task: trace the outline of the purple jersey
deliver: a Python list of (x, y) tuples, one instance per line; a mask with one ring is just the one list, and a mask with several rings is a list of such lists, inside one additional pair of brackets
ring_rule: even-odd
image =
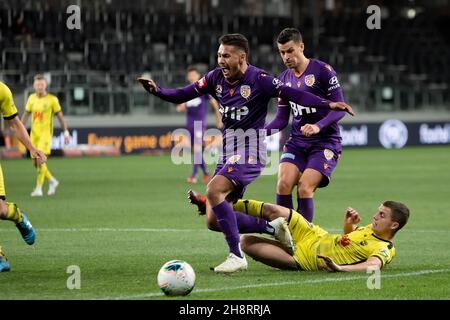
[[(252, 155), (256, 156), (255, 160), (264, 161), (258, 157), (265, 154), (265, 146), (260, 137), (259, 129), (263, 129), (267, 113), (269, 100), (275, 95), (275, 85), (272, 92), (267, 92), (267, 89), (263, 88), (261, 77), (265, 78), (266, 72), (251, 65), (249, 65), (243, 77), (232, 83), (225, 79), (220, 68), (214, 69), (196, 83), (196, 90), (201, 93), (208, 93), (220, 102), (219, 110), (222, 115), (223, 129), (223, 162), (231, 156), (238, 150), (245, 150), (247, 154), (241, 156), (247, 156)], [(247, 139), (238, 139), (236, 130), (242, 129), (247, 134), (251, 133), (253, 128), (253, 144)], [(233, 146), (228, 145), (233, 142)]]
[(216, 99), (220, 105), (219, 111), (221, 112), (224, 126), (222, 130), (223, 140), (222, 164), (237, 152), (244, 151), (245, 153), (231, 159), (236, 162), (247, 163), (264, 162), (265, 150), (264, 140), (265, 136), (264, 124), (270, 99), (274, 97), (281, 97), (289, 101), (294, 101), (308, 107), (328, 109), (330, 101), (316, 96), (310, 93), (296, 90), (285, 85), (278, 79), (269, 75), (264, 71), (253, 66), (249, 65), (243, 77), (232, 83), (226, 80), (220, 68), (216, 68), (195, 83), (183, 88), (172, 89), (158, 88), (153, 94), (167, 101), (174, 103), (179, 103), (191, 100), (202, 95), (210, 95)]
[[(295, 103), (291, 101), (287, 102), (283, 99), (279, 99), (278, 108), (290, 107), (293, 117), (291, 133), (290, 139), (296, 140), (298, 139), (309, 142), (328, 140), (341, 141), (340, 131), (337, 123), (345, 114), (345, 112), (322, 108), (306, 107)], [(310, 59), (309, 63), (303, 74), (297, 77), (291, 69), (286, 70), (280, 74), (279, 79), (287, 85), (298, 90), (311, 93), (315, 95), (334, 102), (340, 101), (344, 101), (342, 90), (335, 72), (331, 66), (321, 61), (314, 59)], [(307, 137), (302, 134), (300, 128), (306, 124), (317, 124), (321, 130), (318, 134)]]
[(210, 98), (208, 95), (202, 95), (204, 96), (197, 97), (187, 102), (186, 101), (187, 119), (187, 127), (193, 126), (195, 120), (196, 121), (202, 121), (205, 127), (207, 121), (208, 103), (208, 102)]

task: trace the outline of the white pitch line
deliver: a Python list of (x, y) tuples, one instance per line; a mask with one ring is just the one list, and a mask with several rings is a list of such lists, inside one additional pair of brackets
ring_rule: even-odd
[[(369, 277), (367, 276), (354, 276), (342, 278), (328, 278), (318, 279), (299, 281), (291, 281), (272, 283), (259, 284), (238, 286), (232, 287), (213, 288), (207, 289), (194, 289), (192, 293), (203, 293), (223, 291), (228, 291), (246, 289), (253, 288), (270, 287), (274, 287), (288, 285), (314, 284), (319, 283), (334, 282), (338, 282), (356, 280), (366, 279)], [(424, 270), (415, 272), (383, 275), (381, 275), (381, 278), (389, 278), (410, 277), (423, 275), (435, 273), (450, 272), (450, 269), (437, 269), (433, 270)], [(96, 299), (93, 300), (120, 300), (135, 299), (159, 296), (164, 296), (163, 292), (154, 292), (152, 293), (140, 294), (116, 297), (108, 297)]]

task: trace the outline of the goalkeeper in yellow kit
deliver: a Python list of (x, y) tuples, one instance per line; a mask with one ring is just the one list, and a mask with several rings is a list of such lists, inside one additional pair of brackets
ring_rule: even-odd
[[(43, 150), (48, 157), (51, 151), (51, 146), (53, 134), (53, 115), (57, 116), (64, 134), (65, 144), (69, 143), (70, 139), (70, 135), (57, 97), (47, 92), (47, 83), (43, 75), (38, 74), (34, 78), (33, 86), (36, 92), (29, 96), (26, 104), (25, 111), (22, 117), (23, 124), (26, 125), (30, 114), (32, 114), (32, 121), (30, 138), (32, 142), (38, 149)], [(37, 168), (37, 179), (35, 189), (32, 191), (31, 196), (43, 196), (43, 185), (46, 180), (50, 181), (47, 195), (54, 195), (59, 184), (58, 180), (52, 175), (46, 163), (40, 164), (32, 157), (34, 166)]]
[(401, 229), (407, 222), (409, 217), (409, 210), (403, 203), (392, 201), (386, 201), (382, 203), (373, 217), (373, 223), (359, 228), (360, 217), (358, 212), (352, 208), (347, 208), (345, 215), (343, 234), (331, 234), (318, 226), (310, 223), (306, 220), (296, 211), (277, 205), (251, 200), (238, 200), (233, 206), (234, 210), (271, 221), (281, 219), (284, 225), (284, 230), (277, 231), (279, 241), (245, 234), (241, 239), (241, 246), (243, 251), (254, 259), (270, 266), (281, 269), (312, 271), (316, 270), (337, 271), (365, 271), (369, 268), (378, 269), (391, 262), (395, 255), (395, 250), (392, 240), (397, 231)]
[[(35, 148), (31, 142), (28, 133), (19, 118), (17, 109), (14, 103), (11, 91), (3, 82), (0, 82), (0, 112), (5, 121), (14, 132), (16, 136), (24, 145), (39, 165), (46, 162), (46, 155), (41, 151)], [(31, 246), (35, 240), (35, 231), (25, 214), (19, 209), (15, 203), (10, 202), (6, 202), (6, 195), (3, 176), (3, 173), (0, 166), (0, 220), (9, 220), (15, 223), (25, 242)], [(0, 272), (6, 271), (10, 271), (10, 265), (0, 245)]]

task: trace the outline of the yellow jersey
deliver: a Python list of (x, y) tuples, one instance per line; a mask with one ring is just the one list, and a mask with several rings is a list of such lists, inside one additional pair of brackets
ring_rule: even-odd
[[(7, 120), (12, 119), (18, 115), (18, 111), (14, 103), (12, 93), (8, 86), (2, 82), (0, 82), (0, 114)], [(0, 196), (3, 200), (6, 194), (5, 189), (2, 169), (0, 165)]]
[(329, 256), (336, 263), (340, 265), (345, 265), (354, 264), (366, 261), (369, 257), (374, 256), (378, 257), (381, 261), (383, 266), (391, 262), (395, 255), (395, 249), (392, 242), (379, 238), (374, 234), (370, 224), (366, 226), (358, 228), (354, 231), (345, 235), (331, 234), (318, 226), (310, 223), (303, 218), (299, 213), (294, 211), (289, 224), (289, 228), (293, 237), (296, 247), (294, 254), (295, 258), (304, 270), (319, 270), (321, 265), (326, 263), (322, 259), (318, 259), (317, 255)]
[(0, 82), (0, 112), (1, 114), (6, 120), (11, 119), (18, 115), (18, 111), (14, 103), (12, 93), (8, 86), (2, 82)]
[(50, 154), (52, 137), (53, 135), (53, 115), (61, 111), (61, 107), (58, 98), (52, 94), (48, 94), (43, 97), (38, 97), (35, 92), (29, 96), (26, 105), (25, 110), (32, 114), (32, 121), (30, 138), (34, 146), (41, 150), (46, 154)]

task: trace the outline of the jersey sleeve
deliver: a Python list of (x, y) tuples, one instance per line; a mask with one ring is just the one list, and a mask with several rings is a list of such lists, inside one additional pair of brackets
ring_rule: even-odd
[(265, 73), (260, 73), (258, 77), (258, 81), (261, 88), (263, 92), (267, 95), (271, 97), (279, 97), (285, 100), (290, 101), (303, 106), (310, 107), (316, 107), (330, 109), (329, 105), (330, 101), (317, 96), (311, 93), (298, 90), (292, 88), (286, 85), (280, 80)]
[(381, 246), (373, 250), (372, 254), (369, 256), (374, 256), (380, 259), (382, 263), (382, 267), (387, 264), (389, 264), (392, 260), (394, 256), (395, 252), (394, 250), (390, 250), (386, 247), (388, 246)]
[(204, 76), (200, 79), (194, 83), (194, 87), (197, 92), (201, 94), (208, 94), (212, 96), (214, 92), (213, 76), (214, 70), (209, 72)]
[(6, 120), (12, 119), (17, 116), (18, 112), (18, 111), (14, 103), (12, 92), (10, 90), (7, 86), (3, 84), (1, 88), (0, 95), (1, 93), (0, 102), (0, 110), (3, 117)]
[(57, 113), (61, 111), (61, 107), (59, 101), (59, 99), (55, 96), (53, 100), (52, 107), (52, 109), (53, 113)]
[(326, 92), (327, 99), (334, 102), (344, 102), (344, 98), (342, 89), (335, 71), (329, 64), (325, 64), (321, 69), (320, 74), (320, 81), (323, 87)]

